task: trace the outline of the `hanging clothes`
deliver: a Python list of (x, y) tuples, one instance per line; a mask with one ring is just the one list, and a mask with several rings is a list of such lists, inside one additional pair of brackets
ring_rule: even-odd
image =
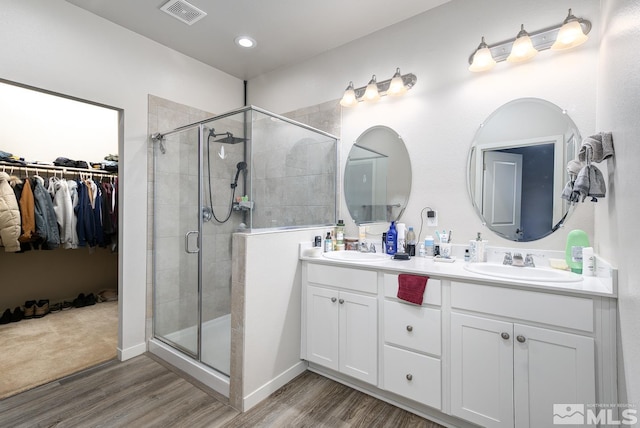
[(72, 211), (71, 236), (71, 248), (75, 249), (78, 247), (79, 243), (77, 228), (78, 222), (78, 218), (76, 214), (79, 200), (78, 199), (78, 182), (74, 180), (67, 180), (67, 186), (69, 191), (71, 202)]
[(18, 203), (13, 189), (9, 182), (10, 178), (6, 172), (2, 171), (0, 174), (0, 246), (4, 246), (6, 252), (16, 252), (20, 251), (20, 244), (18, 240), (21, 234), (21, 218)]
[(56, 216), (53, 206), (52, 200), (48, 192), (44, 187), (44, 179), (39, 176), (34, 176), (32, 181), (33, 185), (33, 192), (34, 198), (36, 231), (38, 236), (44, 240), (43, 245), (43, 249), (53, 249), (59, 247), (60, 239)]
[(101, 204), (100, 191), (96, 184), (91, 179), (83, 181), (78, 181), (77, 185), (78, 195), (78, 204), (76, 213), (77, 217), (77, 221), (78, 245), (82, 247), (87, 246), (91, 248), (97, 246), (104, 246), (101, 217)]
[(52, 197), (53, 206), (60, 232), (60, 244), (66, 249), (76, 248), (73, 242), (73, 219), (74, 215), (71, 197), (68, 186), (67, 181), (56, 177), (49, 178), (49, 185), (48, 190)]

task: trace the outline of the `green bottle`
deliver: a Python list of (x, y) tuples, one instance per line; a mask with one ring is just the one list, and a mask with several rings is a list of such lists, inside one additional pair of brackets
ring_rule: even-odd
[(588, 235), (583, 230), (575, 229), (568, 233), (566, 244), (566, 262), (572, 272), (581, 274), (583, 266), (582, 259), (582, 248), (590, 246)]

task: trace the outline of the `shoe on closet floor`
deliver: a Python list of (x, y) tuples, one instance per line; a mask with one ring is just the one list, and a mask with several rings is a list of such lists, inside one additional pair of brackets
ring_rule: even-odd
[(77, 298), (73, 300), (73, 306), (77, 308), (84, 307), (85, 305), (85, 301), (86, 297), (85, 297), (84, 293), (80, 293)]
[(20, 307), (16, 307), (14, 310), (11, 320), (13, 322), (17, 322), (22, 320), (23, 318), (24, 320), (24, 312)]
[(35, 314), (36, 301), (34, 300), (29, 300), (31, 301), (26, 301), (24, 307), (25, 308), (24, 313), (24, 318), (27, 319), (33, 318)]
[(11, 310), (10, 309), (6, 309), (2, 316), (0, 318), (0, 325), (7, 324), (8, 324), (11, 322), (12, 318)]
[(72, 308), (73, 307), (73, 303), (72, 302), (64, 301), (61, 304), (61, 310), (67, 310)]
[(34, 316), (36, 318), (41, 318), (48, 314), (49, 312), (49, 300), (39, 300), (36, 304)]
[(52, 313), (58, 312), (62, 310), (62, 305), (61, 303), (58, 303), (50, 305), (49, 312)]
[(97, 304), (96, 303), (96, 298), (93, 293), (90, 293), (90, 294), (86, 296), (84, 303), (85, 303), (85, 306), (89, 306)]

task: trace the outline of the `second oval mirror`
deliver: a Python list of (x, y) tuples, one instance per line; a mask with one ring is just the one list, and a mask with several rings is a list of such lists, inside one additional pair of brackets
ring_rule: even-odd
[(412, 181), (409, 155), (402, 138), (392, 129), (385, 126), (374, 126), (363, 132), (358, 138), (349, 153), (345, 167), (344, 184), (344, 191), (348, 209), (356, 224), (376, 222), (388, 222), (399, 219), (407, 205)]
[(569, 203), (559, 197), (569, 177), (566, 168), (567, 162), (575, 157), (581, 140), (578, 129), (567, 113), (554, 104), (545, 100), (533, 98), (522, 98), (506, 103), (491, 114), (476, 133), (469, 155), (468, 174), (469, 191), (476, 210), (488, 228), (506, 239), (523, 242), (537, 240), (555, 231), (565, 220), (570, 208)]

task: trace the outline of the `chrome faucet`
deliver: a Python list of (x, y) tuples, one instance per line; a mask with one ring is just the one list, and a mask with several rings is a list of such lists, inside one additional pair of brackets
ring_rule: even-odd
[(366, 242), (362, 242), (359, 248), (360, 252), (372, 253), (376, 253), (376, 248), (374, 243), (370, 243), (369, 246), (368, 246)]
[(503, 261), (503, 265), (512, 265), (513, 263), (513, 259), (511, 253), (512, 252), (505, 252), (505, 255)]
[(528, 253), (525, 257), (524, 264), (525, 267), (535, 267), (534, 259), (532, 254)]
[(524, 261), (523, 257), (521, 253), (514, 253), (513, 256), (512, 262), (512, 266), (523, 267), (524, 265)]

